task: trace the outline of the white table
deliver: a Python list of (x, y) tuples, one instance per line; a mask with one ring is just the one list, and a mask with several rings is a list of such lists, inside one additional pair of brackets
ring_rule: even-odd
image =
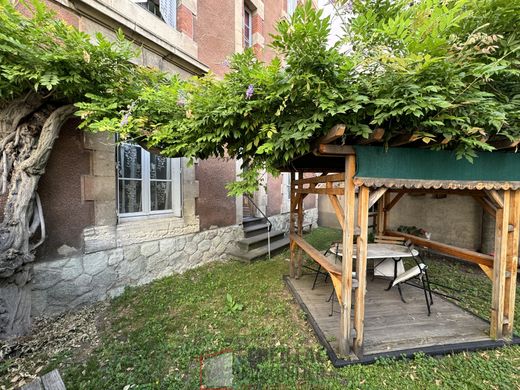
[[(402, 259), (418, 256), (418, 251), (414, 249), (411, 250), (407, 247), (403, 245), (376, 243), (369, 243), (367, 246), (367, 259), (376, 260), (382, 260), (374, 266), (374, 273), (379, 265), (383, 268), (388, 266), (384, 263), (386, 259), (391, 259), (394, 263), (393, 276), (387, 289), (388, 290), (392, 287), (392, 283), (397, 277), (397, 276), (405, 271)], [(329, 252), (339, 258), (342, 258), (342, 244), (335, 244), (330, 247)], [(353, 246), (353, 258), (356, 258), (356, 245)], [(390, 276), (381, 270), (381, 274), (375, 276)]]

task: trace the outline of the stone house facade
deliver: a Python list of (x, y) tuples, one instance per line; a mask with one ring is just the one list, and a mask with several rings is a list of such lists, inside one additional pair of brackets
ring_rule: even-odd
[[(120, 295), (126, 286), (138, 285), (218, 259), (225, 259), (243, 234), (241, 225), (244, 214), (244, 199), (228, 197), (224, 185), (237, 177), (241, 168), (238, 161), (212, 159), (189, 166), (185, 158), (169, 159), (151, 154), (135, 145), (117, 143), (115, 139), (105, 134), (94, 134), (77, 130), (77, 120), (70, 120), (61, 131), (38, 189), (42, 201), (48, 238), (37, 254), (32, 282), (32, 315), (59, 313), (82, 304)], [(275, 56), (268, 46), (277, 21), (287, 16), (297, 4), (295, 0), (46, 0), (59, 16), (82, 31), (89, 33), (101, 32), (110, 38), (119, 27), (142, 51), (136, 62), (187, 77), (204, 74), (210, 70), (221, 77), (227, 70), (225, 61), (228, 56), (249, 46), (253, 47), (259, 59), (268, 61)], [(288, 176), (283, 175), (277, 178), (267, 177), (266, 187), (254, 195), (255, 204), (280, 228), (288, 228)], [(305, 204), (308, 221), (315, 224), (317, 220), (317, 198), (308, 196)], [(259, 211), (248, 209), (253, 214)]]

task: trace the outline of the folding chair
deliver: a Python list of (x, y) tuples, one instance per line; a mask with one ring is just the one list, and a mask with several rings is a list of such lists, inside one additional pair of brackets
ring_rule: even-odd
[[(411, 279), (418, 278), (422, 284), (422, 288), (425, 296), (429, 317), (431, 313), (431, 305), (433, 305), (433, 300), (428, 273), (427, 271), (428, 267), (422, 260), (420, 253), (414, 247), (410, 241), (406, 241), (405, 245), (407, 246), (411, 253), (416, 265), (402, 273), (398, 274), (391, 286), (392, 287), (397, 286), (402, 301), (406, 303), (402, 294), (401, 285), (410, 281)], [(413, 285), (416, 287), (421, 287), (419, 286)]]
[[(324, 255), (326, 256), (331, 254), (334, 255), (334, 262), (336, 263), (338, 259), (338, 255), (340, 252), (340, 242), (338, 241), (333, 241), (329, 247), (325, 252)], [(320, 264), (318, 264), (318, 268), (316, 269), (316, 273), (312, 287), (312, 291), (314, 289), (317, 282), (317, 280), (320, 274), (325, 276), (325, 282), (328, 280), (329, 274), (328, 272), (322, 272), (321, 270), (322, 268)]]

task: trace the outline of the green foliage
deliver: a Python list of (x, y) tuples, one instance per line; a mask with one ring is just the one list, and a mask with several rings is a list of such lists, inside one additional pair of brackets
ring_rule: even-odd
[(135, 68), (129, 61), (138, 54), (125, 39), (122, 33), (118, 32), (113, 43), (99, 33), (94, 38), (65, 23), (38, 1), (19, 2), (18, 6), (23, 8), (25, 13), (31, 14), (29, 18), (20, 13), (9, 0), (0, 0), (0, 107), (14, 99), (24, 97), (31, 93), (39, 94), (44, 101), (53, 104), (67, 104), (82, 100), (87, 101), (96, 96), (102, 94), (113, 96), (111, 102), (102, 109), (108, 115), (120, 109), (119, 100), (115, 97), (124, 92), (122, 80), (132, 81)]
[[(139, 138), (150, 146), (162, 148), (164, 155), (203, 158), (215, 156), (240, 158), (247, 167), (241, 181), (230, 186), (231, 194), (255, 191), (259, 173), (264, 169), (273, 174), (293, 158), (309, 151), (311, 141), (337, 123), (347, 123), (349, 142), (368, 137), (375, 128), (384, 127), (386, 140), (398, 134), (412, 134), (428, 147), (455, 149), (459, 157), (473, 159), (476, 150), (494, 150), (488, 141), (494, 137), (506, 137), (512, 140), (520, 138), (519, 115), (519, 41), (515, 27), (520, 21), (520, 2), (501, 0), (449, 0), (397, 1), (374, 0), (336, 3), (340, 12), (342, 3), (352, 9), (343, 15), (345, 22), (343, 39), (332, 47), (328, 47), (329, 20), (307, 2), (296, 10), (291, 19), (280, 21), (271, 45), (280, 55), (269, 64), (260, 63), (249, 49), (232, 57), (229, 73), (220, 81), (212, 75), (192, 80), (166, 79), (135, 94), (133, 112), (121, 124), (121, 114), (114, 109), (112, 118), (106, 119), (105, 100), (82, 105), (84, 122), (95, 129), (122, 131), (128, 137)], [(162, 112), (156, 112), (158, 101)]]
[(239, 311), (243, 311), (243, 305), (237, 302), (236, 301), (231, 295), (232, 294), (227, 293), (226, 296), (226, 300), (227, 310), (229, 314), (233, 314)]
[(330, 33), (329, 20), (308, 1), (297, 9), (289, 20), (280, 20), (271, 44), (279, 55), (268, 65), (258, 61), (250, 49), (231, 57), (229, 73), (221, 80), (213, 75), (185, 80), (150, 69), (130, 65), (127, 60), (133, 55), (121, 38), (112, 44), (100, 36), (96, 44), (91, 44), (87, 36), (50, 18), (40, 4), (34, 2), (35, 17), (29, 21), (15, 12), (6, 0), (0, 0), (5, 11), (1, 17), (0, 54), (0, 96), (7, 98), (22, 95), (31, 87), (76, 101), (83, 127), (95, 131), (110, 131), (149, 147), (159, 148), (165, 156), (184, 156), (189, 158), (228, 157), (241, 159), (245, 168), (240, 182), (229, 185), (230, 194), (251, 193), (257, 188), (259, 175), (264, 171), (274, 174), (294, 158), (308, 152), (313, 140), (338, 123), (345, 123), (348, 129), (344, 140), (353, 143), (369, 136), (376, 127), (385, 128), (384, 142), (400, 134), (413, 135), (419, 146), (455, 150), (459, 158), (474, 159), (477, 150), (493, 151), (492, 141), (498, 139), (520, 139), (520, 42), (516, 26), (520, 25), (520, 2), (508, 0), (404, 0), (336, 1), (336, 6), (344, 21), (342, 40), (330, 48), (327, 43)]

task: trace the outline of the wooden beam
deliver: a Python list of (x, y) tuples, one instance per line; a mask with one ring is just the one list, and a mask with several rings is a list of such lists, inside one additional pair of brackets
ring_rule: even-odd
[(301, 189), (295, 189), (296, 193), (301, 194), (316, 194), (335, 195), (343, 195), (345, 189), (341, 188), (303, 188)]
[(496, 206), (498, 208), (504, 208), (504, 204), (503, 197), (495, 190), (487, 190), (485, 191), (487, 195)]
[(344, 221), (344, 212), (342, 208), (339, 200), (337, 196), (338, 195), (328, 195), (330, 201), (334, 210), (336, 217), (337, 218), (339, 223), (342, 230), (345, 228)]
[(483, 210), (494, 218), (496, 217), (496, 208), (488, 202), (486, 198), (480, 197), (473, 197), (477, 203), (478, 203), (482, 206)]
[(349, 145), (334, 145), (320, 144), (318, 147), (317, 151), (318, 155), (344, 156), (355, 155), (355, 151), (353, 147)]
[(388, 202), (384, 208), (386, 212), (390, 211), (398, 202), (405, 194), (405, 192), (404, 191), (397, 193), (397, 194), (389, 203)]
[(337, 174), (332, 174), (313, 177), (307, 178), (303, 178), (295, 181), (295, 185), (300, 185), (314, 183), (340, 182), (344, 181), (344, 178), (345, 174), (343, 173), (335, 173)]
[(513, 148), (517, 147), (520, 143), (520, 139), (512, 141), (506, 138), (502, 139), (494, 140), (487, 142), (491, 145), (497, 149), (504, 149)]
[(394, 231), (386, 231), (386, 235), (401, 237), (408, 239), (417, 245), (432, 249), (441, 253), (468, 261), (477, 264), (481, 264), (489, 267), (493, 267), (493, 257), (488, 255), (477, 252), (467, 249), (458, 247), (419, 237), (410, 234)]
[[(298, 196), (295, 192), (295, 172), (293, 171), (291, 172), (290, 193), (290, 217), (289, 230), (290, 234), (294, 235), (294, 216), (296, 205), (296, 197)], [(290, 278), (294, 278), (296, 274), (295, 272), (296, 250), (296, 246), (291, 243), (290, 248)]]
[(403, 134), (397, 136), (390, 140), (389, 145), (392, 147), (400, 146), (406, 144), (413, 142), (419, 139), (419, 136), (412, 134)]
[(346, 127), (346, 125), (344, 124), (337, 124), (331, 128), (328, 133), (321, 137), (317, 139), (316, 143), (317, 145), (322, 144), (327, 144), (336, 140), (340, 138), (344, 135)]
[(369, 138), (364, 138), (360, 137), (357, 141), (358, 144), (369, 144), (374, 142), (378, 142), (382, 141), (385, 131), (383, 128), (377, 128), (373, 130), (373, 131), (369, 136)]
[(490, 337), (493, 339), (501, 339), (503, 335), (504, 315), (505, 279), (507, 260), (507, 254), (508, 232), (510, 205), (510, 190), (504, 191), (503, 206), (502, 208), (497, 209), (495, 229), (495, 253), (493, 267), (492, 294), (490, 330)]
[(509, 226), (513, 226), (513, 230), (508, 230), (508, 247), (506, 269), (505, 289), (504, 298), (504, 322), (502, 331), (503, 337), (510, 339), (513, 335), (513, 329), (515, 309), (516, 287), (518, 263), (520, 232), (520, 190), (511, 191), (511, 204), (509, 216)]
[(492, 282), (493, 278), (493, 271), (491, 267), (488, 267), (484, 265), (480, 264), (478, 264), (479, 266), (486, 275)]
[(364, 328), (365, 306), (366, 281), (367, 271), (368, 235), (368, 223), (369, 197), (369, 188), (362, 186), (360, 189), (358, 199), (358, 225), (360, 232), (357, 239), (356, 254), (356, 268), (358, 283), (358, 287), (355, 292), (354, 319), (354, 327), (356, 331), (356, 337), (354, 341), (354, 351), (360, 358), (363, 354)]
[(325, 255), (317, 249), (315, 248), (302, 237), (295, 234), (291, 234), (290, 237), (291, 243), (300, 248), (306, 253), (315, 261), (323, 267), (327, 272), (332, 273), (337, 275), (341, 275), (341, 270), (340, 266), (329, 261)]
[(381, 187), (371, 193), (369, 199), (368, 208), (370, 208), (386, 193), (387, 189), (388, 188), (382, 187)]
[(356, 171), (355, 156), (352, 154), (346, 156), (345, 161), (344, 205), (344, 218), (343, 243), (342, 278), (341, 295), (343, 299), (341, 306), (340, 323), (339, 350), (342, 355), (348, 355), (350, 351), (351, 321), (352, 287), (353, 253), (354, 223), (355, 195), (355, 187), (353, 179)]

